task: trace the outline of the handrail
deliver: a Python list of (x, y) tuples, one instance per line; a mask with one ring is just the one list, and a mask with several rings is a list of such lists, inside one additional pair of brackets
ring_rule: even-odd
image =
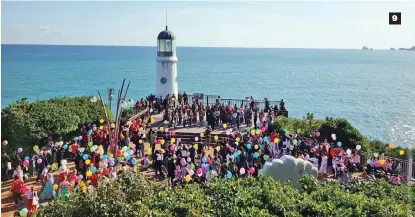
[(135, 115), (132, 116), (127, 120), (131, 121), (135, 119), (136, 119), (142, 115), (143, 115), (149, 112), (149, 108), (146, 108), (142, 110)]

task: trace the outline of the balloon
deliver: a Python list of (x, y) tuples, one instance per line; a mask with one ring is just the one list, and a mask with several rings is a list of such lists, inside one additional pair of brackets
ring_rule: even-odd
[(216, 141), (220, 138), (216, 135), (214, 137), (215, 142)]
[(254, 136), (255, 134), (255, 130), (251, 130), (251, 135)]
[(200, 137), (204, 137), (204, 133), (200, 133)]
[(53, 187), (54, 190), (57, 190), (59, 188), (57, 184), (54, 184)]
[(202, 160), (203, 163), (206, 163), (206, 157), (203, 157)]
[(29, 186), (24, 186), (24, 187), (23, 191), (26, 192), (28, 192), (30, 190)]
[(402, 156), (402, 154), (403, 156), (405, 152), (403, 151), (405, 150), (400, 150), (399, 154)]
[(102, 130), (103, 130), (103, 126), (100, 126), (99, 129)]
[(256, 150), (260, 147), (258, 145), (254, 145), (254, 149)]
[(23, 166), (26, 167), (29, 165), (29, 161), (28, 160), (24, 160), (23, 162)]
[(55, 163), (54, 162), (51, 166), (51, 167), (54, 171), (57, 167), (57, 164)]
[(87, 178), (88, 177), (92, 175), (92, 172), (91, 171), (87, 171), (86, 174)]
[(104, 121), (103, 119), (100, 119), (100, 122), (101, 124), (105, 122)]
[(293, 141), (294, 146), (295, 144), (296, 146), (298, 142), (295, 138)]
[(80, 175), (77, 177), (79, 182), (81, 180), (84, 178), (82, 177), (84, 176)]
[(35, 151), (39, 150), (39, 148), (36, 144), (33, 148), (34, 152)]
[(89, 165), (90, 164), (90, 160), (88, 158), (85, 162), (86, 165)]
[(151, 118), (151, 124), (154, 124), (155, 123), (155, 119), (153, 118)]
[(301, 129), (297, 129), (297, 133), (299, 134), (303, 131)]
[(338, 139), (336, 138), (336, 134), (332, 134), (331, 136), (333, 140), (334, 140)]
[(250, 128), (248, 126), (245, 130), (246, 132), (250, 132)]
[(236, 139), (236, 142), (240, 143), (238, 142), (240, 142), (240, 138), (238, 136)]
[(172, 151), (172, 153), (175, 149), (176, 148), (172, 145), (171, 147), (170, 145), (170, 151)]
[(87, 155), (89, 154), (84, 154), (83, 156), (83, 160), (87, 160), (89, 156)]
[(175, 141), (175, 138), (171, 138), (171, 143), (175, 143), (176, 139)]
[[(82, 136), (78, 136), (78, 140), (82, 140), (83, 137)], [(62, 143), (63, 145), (63, 142)]]
[(392, 149), (394, 148), (394, 144), (389, 144), (389, 148)]
[(238, 153), (236, 152), (234, 152), (233, 155), (234, 158), (237, 158), (238, 157)]
[(339, 140), (339, 142), (337, 142), (337, 146), (340, 147), (342, 146), (342, 144)]
[(219, 152), (220, 150), (220, 146), (218, 146), (214, 149), (217, 149), (215, 150)]
[(171, 135), (174, 136), (175, 136), (176, 131), (175, 133), (175, 131), (171, 131)]
[(367, 164), (371, 164), (371, 160), (369, 158), (367, 161)]
[(187, 159), (187, 162), (191, 163), (189, 162), (191, 162), (191, 158), (189, 156)]
[(286, 132), (287, 132), (287, 128), (283, 128), (283, 131)]
[(164, 129), (165, 133), (168, 133), (170, 131), (168, 130), (170, 129), (166, 128)]
[(269, 158), (269, 156), (268, 155), (264, 155), (263, 158), (266, 162)]
[(20, 216), (21, 216), (25, 217), (28, 213), (28, 209), (27, 208), (23, 208), (23, 209), (19, 211)]
[(361, 149), (361, 145), (356, 145), (356, 150), (360, 150)]
[(164, 128), (162, 127), (159, 128), (160, 131), (164, 131)]
[(85, 148), (79, 148), (79, 152), (82, 153), (84, 152)]
[(229, 171), (227, 171), (226, 177), (230, 179), (232, 178), (232, 173)]
[(41, 164), (42, 163), (42, 159), (39, 158), (37, 161), (38, 164)]
[(133, 158), (131, 161), (131, 162), (134, 166), (137, 162), (136, 158)]
[(382, 165), (384, 165), (385, 161), (386, 160), (381, 159), (383, 160), (379, 160), (379, 164)]
[(147, 153), (152, 153), (152, 148), (147, 148)]
[(196, 145), (195, 143), (193, 147), (196, 149), (198, 149), (198, 144), (196, 142)]
[(247, 145), (247, 149), (251, 149), (252, 147), (252, 145), (248, 143)]
[(165, 144), (165, 140), (163, 139), (161, 139), (161, 144)]
[(246, 170), (245, 172), (245, 168), (240, 168), (240, 174), (243, 174), (241, 175), (245, 174)]
[(259, 157), (259, 153), (257, 152), (254, 153), (254, 158), (258, 158)]
[(197, 175), (200, 177), (202, 174), (202, 169), (200, 168), (196, 170)]
[(256, 135), (259, 135), (261, 132), (258, 128), (256, 131)]
[(380, 155), (377, 153), (372, 154), (375, 156), (373, 157), (378, 157)]
[(268, 141), (269, 143), (269, 140), (267, 136), (266, 135), (263, 139), (263, 141), (267, 143)]
[(68, 147), (68, 145), (66, 144), (62, 147), (66, 150)]
[(97, 169), (94, 165), (91, 169), (91, 172), (94, 173), (98, 170)]
[(253, 167), (252, 166), (249, 170), (249, 173), (252, 174), (255, 172), (255, 168)]
[(349, 149), (347, 149), (346, 153), (349, 155), (353, 152)]
[(18, 153), (20, 153), (24, 150), (22, 148), (18, 148), (17, 152), (18, 150)]
[(235, 151), (233, 147), (230, 147), (231, 154), (232, 153)]
[(316, 137), (319, 137), (320, 136), (320, 132), (316, 132)]
[(6, 140), (4, 140), (2, 144), (5, 146), (9, 145), (8, 144), (8, 141)]
[(226, 129), (227, 128), (227, 124), (223, 124), (223, 128)]
[(185, 180), (187, 183), (191, 181), (191, 179), (190, 175), (186, 175)]
[(193, 170), (189, 170), (189, 172), (188, 170), (189, 176), (193, 176), (194, 175), (194, 171)]
[(23, 159), (27, 160), (31, 159), (27, 156)]
[(276, 137), (274, 140), (274, 143), (278, 143), (279, 141), (278, 137), (277, 139)]

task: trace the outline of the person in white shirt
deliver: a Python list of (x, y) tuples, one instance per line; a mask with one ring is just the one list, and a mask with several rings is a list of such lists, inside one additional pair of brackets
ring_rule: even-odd
[(323, 155), (321, 164), (319, 172), (320, 174), (325, 175), (327, 174), (327, 167), (328, 161), (328, 157), (327, 155)]
[(155, 163), (156, 171), (155, 170), (156, 177), (157, 175), (161, 175), (163, 174), (162, 171), (162, 165), (163, 157), (161, 153), (157, 150), (156, 153), (156, 159)]
[(16, 170), (14, 170), (12, 177), (19, 176), (17, 177), (22, 177), (23, 178), (24, 177), (23, 172), (23, 170), (22, 170), (20, 165), (16, 167)]

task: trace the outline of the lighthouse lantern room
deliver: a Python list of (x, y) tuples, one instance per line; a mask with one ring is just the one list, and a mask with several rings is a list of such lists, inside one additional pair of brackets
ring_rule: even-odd
[(157, 65), (156, 88), (156, 97), (162, 96), (163, 98), (170, 94), (170, 95), (175, 94), (176, 98), (178, 93), (177, 70), (177, 62), (178, 60), (176, 56), (176, 39), (173, 33), (166, 26), (165, 30), (159, 33), (157, 40)]

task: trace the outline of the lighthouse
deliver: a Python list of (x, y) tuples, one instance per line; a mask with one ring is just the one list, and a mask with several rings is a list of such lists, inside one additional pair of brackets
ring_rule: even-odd
[(160, 32), (157, 38), (157, 60), (156, 58), (157, 65), (156, 88), (156, 98), (161, 96), (164, 98), (168, 94), (172, 95), (173, 93), (177, 97), (178, 92), (177, 69), (177, 64), (178, 60), (176, 56), (176, 39), (173, 33), (166, 27), (165, 31)]

